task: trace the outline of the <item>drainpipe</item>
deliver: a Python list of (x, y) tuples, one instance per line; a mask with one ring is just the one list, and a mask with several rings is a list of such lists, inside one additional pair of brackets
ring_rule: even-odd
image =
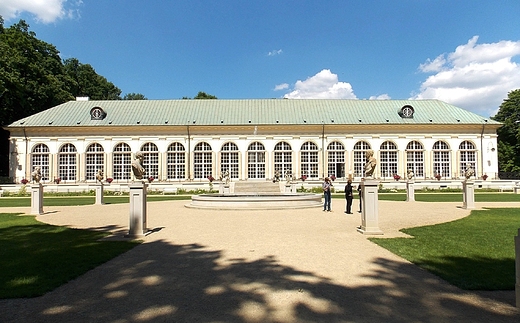
[(24, 178), (28, 178), (28, 175), (31, 173), (28, 173), (28, 169), (30, 166), (28, 165), (29, 163), (28, 143), (28, 139), (26, 133), (26, 129), (27, 128), (23, 127), (23, 131), (25, 139), (25, 168), (24, 173), (25, 171)]
[[(484, 175), (483, 169), (484, 167), (484, 153), (483, 140), (483, 136), (485, 128), (485, 123), (483, 123), (482, 128), (480, 139), (481, 143), (481, 172), (480, 170), (481, 176)], [(484, 122), (487, 122), (487, 119), (485, 119)]]
[(322, 122), (322, 178), (325, 178), (324, 174), (325, 168), (325, 131), (325, 125), (323, 121)]
[(188, 158), (187, 156), (188, 162), (188, 170), (187, 168), (188, 174), (188, 180), (191, 180), (191, 174), (190, 176), (191, 166), (191, 141), (189, 125), (187, 125), (188, 144)]

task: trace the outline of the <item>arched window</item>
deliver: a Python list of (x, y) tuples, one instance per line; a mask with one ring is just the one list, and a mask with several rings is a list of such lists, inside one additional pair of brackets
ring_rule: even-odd
[(153, 143), (146, 143), (141, 147), (141, 151), (143, 154), (143, 167), (146, 171), (145, 175), (147, 178), (151, 176), (155, 179), (159, 177), (158, 173), (159, 169), (159, 155), (157, 146)]
[(382, 177), (393, 177), (394, 174), (397, 174), (398, 168), (398, 153), (396, 145), (390, 141), (386, 141), (381, 144), (380, 150), (380, 171)]
[(194, 151), (194, 179), (204, 179), (211, 175), (212, 175), (212, 150), (210, 145), (205, 142), (201, 142), (195, 146)]
[(185, 170), (185, 147), (180, 143), (176, 142), (169, 145), (168, 149), (167, 158), (167, 179), (185, 179), (186, 175)]
[(48, 147), (44, 144), (37, 144), (33, 149), (31, 155), (31, 161), (32, 171), (34, 171), (35, 167), (40, 167), (41, 172), (42, 176), (41, 181), (49, 181), (49, 158), (50, 152)]
[(254, 142), (249, 145), (248, 150), (248, 178), (253, 179), (257, 179), (266, 178), (265, 169), (265, 148), (263, 144), (259, 142)]
[(460, 159), (460, 176), (464, 176), (464, 172), (468, 167), (472, 167), (475, 171), (475, 174), (477, 174), (477, 167), (476, 160), (477, 154), (476, 149), (474, 144), (469, 141), (464, 141), (459, 145)]
[(371, 149), (371, 148), (370, 144), (364, 141), (360, 141), (355, 144), (353, 149), (354, 165), (354, 172), (353, 176), (358, 177), (364, 177), (365, 173), (364, 166), (366, 162), (366, 151)]
[(318, 149), (317, 145), (310, 141), (304, 143), (301, 147), (301, 176), (305, 175), (309, 178), (319, 178), (318, 171)]
[(222, 145), (221, 156), (221, 172), (229, 171), (230, 178), (239, 178), (239, 157), (238, 146), (233, 143), (229, 142)]
[(121, 143), (116, 145), (114, 149), (113, 156), (113, 178), (116, 180), (130, 180), (131, 176), (131, 165), (132, 159), (130, 146), (125, 143)]
[(96, 180), (96, 175), (99, 169), (104, 172), (104, 160), (105, 156), (103, 147), (97, 143), (93, 143), (87, 147), (86, 154), (86, 163), (85, 168), (86, 180)]
[(61, 180), (66, 181), (76, 181), (77, 165), (77, 151), (74, 145), (70, 144), (66, 144), (61, 147), (58, 156), (58, 176)]
[(449, 147), (447, 143), (443, 141), (436, 141), (433, 146), (433, 168), (434, 176), (440, 175), (441, 177), (450, 178), (451, 176), (451, 170), (450, 151)]
[(328, 168), (327, 172), (329, 176), (333, 175), (337, 177), (345, 177), (345, 149), (343, 144), (337, 141), (334, 141), (329, 144), (327, 148), (328, 154)]
[(423, 146), (420, 142), (416, 141), (412, 141), (407, 144), (406, 150), (407, 161), (406, 159), (407, 168), (405, 171), (405, 175), (409, 169), (413, 171), (416, 177), (424, 177), (424, 151)]
[(290, 145), (286, 142), (280, 142), (275, 145), (274, 151), (274, 167), (275, 171), (279, 171), (282, 177), (287, 173), (292, 174), (292, 150)]

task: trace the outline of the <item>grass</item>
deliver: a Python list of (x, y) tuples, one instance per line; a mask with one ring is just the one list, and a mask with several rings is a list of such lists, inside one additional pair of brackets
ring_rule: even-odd
[[(416, 201), (425, 202), (458, 202), (462, 203), (463, 199), (463, 193), (417, 193), (414, 195)], [(475, 193), (475, 202), (520, 202), (520, 194), (504, 193)], [(406, 201), (406, 193), (378, 193), (378, 200), (397, 201)], [(340, 193), (341, 194), (334, 194), (332, 198), (344, 198), (344, 194)], [(355, 199), (359, 198), (356, 194)]]
[(484, 210), (473, 210), (468, 217), (455, 221), (436, 225), (411, 228), (400, 230), (414, 238), (370, 238), (371, 241), (429, 271), (454, 285), (467, 290), (513, 290), (515, 283), (515, 251), (514, 238), (517, 234), (520, 227), (520, 209), (502, 208)]
[(0, 213), (0, 276), (0, 298), (15, 298), (40, 296), (75, 278), (136, 246), (140, 242), (130, 241), (97, 241), (101, 238), (105, 237), (108, 233), (66, 228), (66, 227), (53, 226), (36, 221), (34, 216)]
[[(91, 205), (95, 203), (95, 196), (66, 196), (62, 197), (44, 197), (43, 206), (66, 206), (87, 205)], [(0, 207), (31, 207), (31, 201), (30, 197), (5, 197), (0, 199)], [(147, 195), (147, 201), (149, 202), (171, 200), (187, 200), (192, 197), (188, 195)], [(105, 196), (103, 201), (107, 204), (114, 204), (129, 203), (129, 195), (124, 196)]]

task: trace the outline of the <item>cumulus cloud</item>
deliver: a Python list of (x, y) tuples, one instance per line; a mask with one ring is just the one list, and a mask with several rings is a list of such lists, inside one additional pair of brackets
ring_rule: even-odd
[(2, 0), (0, 3), (0, 13), (4, 18), (6, 20), (15, 19), (23, 12), (27, 12), (32, 14), (35, 16), (36, 20), (45, 23), (52, 23), (58, 19), (67, 18), (73, 18), (78, 16), (78, 6), (82, 4), (82, 0), (70, 1), (67, 6), (67, 0)]
[(275, 86), (274, 91), (284, 90), (289, 88), (289, 84), (285, 83), (281, 83), (283, 84), (279, 84)]
[(272, 56), (279, 55), (283, 53), (283, 50), (281, 49), (277, 50), (273, 50), (268, 53), (268, 56)]
[(474, 36), (466, 44), (458, 46), (454, 52), (440, 55), (433, 60), (429, 59), (418, 67), (420, 71), (426, 73), (433, 73), (421, 84), (420, 92), (412, 97), (412, 99), (422, 99), (435, 98), (469, 110), (486, 117), (493, 116), (502, 102), (510, 91), (518, 88), (520, 83), (520, 66), (512, 59), (520, 54), (520, 41), (502, 41), (486, 44), (477, 44), (478, 36)]
[(387, 94), (383, 94), (375, 96), (371, 96), (370, 95), (369, 100), (389, 100), (392, 98)]
[(332, 73), (329, 69), (324, 69), (315, 75), (308, 78), (304, 81), (298, 80), (295, 84), (294, 88), (291, 92), (284, 95), (284, 98), (293, 99), (358, 99), (354, 93), (350, 83), (343, 82), (339, 82), (337, 74)]

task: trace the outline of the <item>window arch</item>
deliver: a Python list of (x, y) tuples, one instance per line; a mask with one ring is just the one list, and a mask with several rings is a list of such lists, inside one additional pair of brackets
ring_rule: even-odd
[(238, 146), (232, 142), (228, 142), (222, 146), (221, 155), (221, 167), (220, 171), (223, 173), (225, 170), (229, 171), (230, 178), (239, 178), (239, 157)]
[(180, 143), (176, 142), (169, 145), (167, 155), (167, 179), (184, 179), (186, 174), (185, 171), (185, 147)]
[(380, 169), (382, 177), (391, 177), (395, 174), (397, 174), (398, 168), (398, 153), (396, 145), (390, 141), (386, 141), (381, 144), (380, 149)]
[(460, 176), (464, 176), (464, 172), (469, 165), (475, 170), (475, 174), (477, 174), (477, 167), (476, 160), (477, 154), (475, 145), (469, 141), (464, 141), (459, 145), (460, 161)]
[(424, 150), (423, 146), (420, 142), (416, 141), (410, 141), (406, 147), (407, 165), (406, 173), (410, 168), (413, 172), (416, 177), (424, 177)]
[(157, 146), (153, 143), (148, 142), (144, 144), (141, 148), (141, 152), (143, 153), (143, 167), (146, 171), (145, 175), (148, 177), (152, 176), (154, 179), (158, 179), (159, 165), (159, 155)]
[(42, 176), (41, 181), (49, 181), (49, 160), (50, 152), (48, 146), (44, 144), (37, 144), (33, 149), (31, 155), (31, 164), (33, 172), (36, 167), (40, 167), (41, 172)]
[(248, 178), (255, 179), (266, 178), (265, 169), (265, 148), (263, 144), (259, 142), (254, 142), (249, 145), (248, 150)]
[(88, 146), (86, 152), (86, 159), (85, 170), (86, 180), (96, 180), (96, 175), (98, 170), (104, 171), (104, 162), (105, 156), (103, 147), (98, 143), (93, 143)]
[(301, 176), (305, 175), (310, 178), (318, 178), (318, 146), (314, 143), (309, 141), (304, 143), (301, 147)]
[(371, 147), (369, 143), (365, 141), (360, 141), (355, 144), (353, 148), (354, 166), (354, 174), (352, 174), (356, 177), (364, 177), (365, 175), (365, 171), (364, 166), (366, 162), (366, 151), (371, 149)]
[(328, 176), (333, 175), (337, 177), (345, 177), (345, 148), (342, 143), (337, 141), (333, 141), (327, 146), (328, 158), (328, 167), (327, 172)]
[(58, 178), (64, 181), (75, 181), (77, 172), (77, 150), (73, 144), (68, 143), (62, 146), (58, 154)]
[(442, 177), (451, 178), (451, 168), (450, 153), (450, 149), (447, 143), (443, 141), (436, 141), (433, 146), (433, 169), (434, 175), (439, 175)]
[(116, 180), (131, 180), (131, 150), (129, 145), (125, 143), (120, 143), (114, 147), (113, 158), (113, 178)]
[(287, 172), (292, 174), (292, 149), (289, 143), (283, 141), (276, 144), (274, 150), (274, 169), (279, 172), (283, 177)]
[(205, 142), (201, 142), (196, 145), (194, 149), (194, 179), (204, 179), (211, 175), (212, 175), (212, 150), (210, 145)]

